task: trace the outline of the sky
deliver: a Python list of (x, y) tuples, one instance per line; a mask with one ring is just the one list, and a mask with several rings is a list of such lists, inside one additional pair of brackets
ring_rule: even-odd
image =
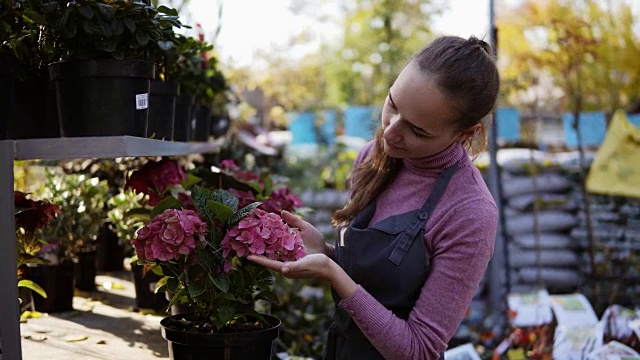
[[(256, 50), (268, 50), (274, 47), (286, 47), (291, 35), (303, 28), (311, 25), (318, 44), (321, 40), (330, 40), (339, 36), (338, 27), (325, 23), (313, 23), (309, 17), (297, 16), (290, 12), (288, 6), (291, 0), (225, 0), (223, 6), (221, 30), (215, 44), (221, 60), (236, 65), (250, 65), (259, 61)], [(432, 25), (436, 31), (446, 34), (467, 37), (471, 35), (488, 38), (489, 22), (489, 0), (448, 0), (448, 10)], [(204, 31), (206, 40), (211, 42), (218, 23), (217, 0), (190, 0), (189, 8), (192, 19), (186, 18), (184, 22), (191, 24), (200, 23)], [(319, 10), (329, 16), (335, 9), (330, 5), (325, 5)]]

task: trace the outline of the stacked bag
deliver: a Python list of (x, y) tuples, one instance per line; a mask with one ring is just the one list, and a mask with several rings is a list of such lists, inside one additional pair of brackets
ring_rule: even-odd
[(575, 213), (577, 205), (571, 190), (576, 186), (565, 174), (563, 169), (548, 155), (537, 150), (527, 149), (502, 149), (499, 159), (503, 168), (502, 177), (503, 203), (505, 218), (505, 237), (507, 242), (510, 288), (514, 291), (527, 291), (539, 288), (545, 288), (554, 293), (573, 292), (580, 286), (582, 277), (578, 267), (581, 261), (576, 249), (576, 244), (569, 234), (577, 224)]

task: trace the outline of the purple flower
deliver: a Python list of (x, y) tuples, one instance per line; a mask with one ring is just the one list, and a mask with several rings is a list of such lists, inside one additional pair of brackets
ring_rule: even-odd
[(185, 210), (167, 209), (162, 213), (153, 218), (150, 222), (138, 231), (136, 238), (131, 241), (140, 260), (147, 261), (159, 260), (163, 261), (175, 259), (188, 255), (201, 243), (205, 240), (205, 236), (207, 232), (207, 227), (206, 223), (202, 221), (196, 212), (192, 210)]
[(301, 237), (299, 232), (289, 227), (278, 214), (267, 212), (258, 208), (254, 210), (246, 216), (235, 226), (228, 231), (221, 243), (225, 264), (224, 269), (228, 272), (231, 268), (231, 264), (230, 259), (235, 256), (244, 257), (250, 255), (263, 255), (271, 259), (281, 261), (295, 261), (305, 256), (305, 252)]

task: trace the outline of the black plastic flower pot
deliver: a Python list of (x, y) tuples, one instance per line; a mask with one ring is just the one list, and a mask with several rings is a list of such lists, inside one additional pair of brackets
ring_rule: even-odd
[(23, 80), (14, 77), (12, 87), (11, 103), (9, 109), (9, 119), (7, 127), (7, 138), (14, 139), (45, 138), (53, 138), (60, 137), (60, 128), (57, 116), (57, 107), (55, 86), (50, 82), (48, 72), (42, 73)]
[(196, 106), (194, 120), (195, 118), (195, 123), (193, 126), (193, 132), (190, 140), (197, 141), (208, 141), (211, 130), (211, 116), (212, 112), (210, 106), (200, 104)]
[(181, 141), (185, 142), (189, 140), (192, 117), (192, 112), (194, 105), (195, 97), (192, 95), (179, 95), (176, 100), (176, 104), (174, 122), (174, 130), (173, 139), (176, 141)]
[(117, 234), (111, 230), (108, 223), (103, 225), (96, 240), (97, 254), (96, 264), (97, 270), (109, 272), (114, 271), (120, 271), (124, 269), (125, 247), (120, 241)]
[(14, 59), (11, 55), (0, 53), (0, 109), (3, 109), (0, 112), (0, 140), (7, 139), (8, 110), (11, 102), (12, 76), (12, 72)]
[(147, 135), (156, 139), (172, 140), (174, 132), (175, 113), (176, 107), (176, 100), (179, 93), (179, 84), (175, 81), (166, 81), (152, 80), (150, 83), (149, 110)]
[(34, 306), (36, 311), (50, 313), (61, 312), (73, 310), (74, 280), (74, 262), (67, 261), (57, 265), (41, 265), (43, 264), (34, 265), (30, 270), (30, 279), (42, 287), (47, 294), (47, 298), (44, 298), (38, 294), (34, 294)]
[(133, 277), (136, 296), (135, 302), (137, 308), (151, 309), (156, 310), (162, 310), (166, 309), (169, 303), (164, 293), (154, 293), (157, 282), (162, 278), (158, 275), (157, 275), (151, 271), (144, 273), (142, 265), (132, 264), (131, 268)]
[(161, 319), (161, 335), (167, 340), (170, 359), (175, 360), (208, 360), (212, 359), (241, 360), (249, 359), (256, 360), (271, 360), (273, 341), (278, 338), (281, 321), (273, 316), (264, 315), (269, 324), (268, 328), (260, 330), (246, 331), (231, 333), (200, 333), (186, 331), (172, 325), (173, 320), (185, 317), (185, 315), (176, 315)]
[(51, 64), (49, 68), (51, 79), (55, 85), (57, 93), (58, 116), (62, 136), (69, 137), (110, 136), (121, 136), (125, 135), (147, 137), (147, 129), (150, 82), (155, 76), (155, 66), (152, 62), (123, 60), (92, 60), (76, 62), (62, 62)]
[(92, 291), (96, 290), (96, 286), (95, 281), (97, 273), (96, 261), (97, 253), (95, 247), (90, 247), (85, 249), (81, 249), (77, 254), (77, 259), (78, 261), (75, 268), (75, 288), (84, 291)]

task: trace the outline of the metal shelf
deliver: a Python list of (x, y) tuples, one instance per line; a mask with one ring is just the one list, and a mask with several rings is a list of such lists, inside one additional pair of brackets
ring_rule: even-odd
[(13, 164), (14, 160), (60, 160), (90, 158), (107, 158), (153, 156), (175, 156), (201, 153), (216, 152), (222, 146), (222, 140), (197, 143), (187, 143), (166, 141), (129, 136), (108, 136), (104, 137), (54, 138), (46, 139), (0, 140), (0, 230), (5, 229), (4, 236), (0, 236), (0, 286), (4, 289), (0, 294), (0, 347), (2, 351), (1, 360), (22, 360), (20, 328), (20, 316), (18, 303), (16, 265), (17, 267), (15, 227), (13, 193), (14, 187)]

